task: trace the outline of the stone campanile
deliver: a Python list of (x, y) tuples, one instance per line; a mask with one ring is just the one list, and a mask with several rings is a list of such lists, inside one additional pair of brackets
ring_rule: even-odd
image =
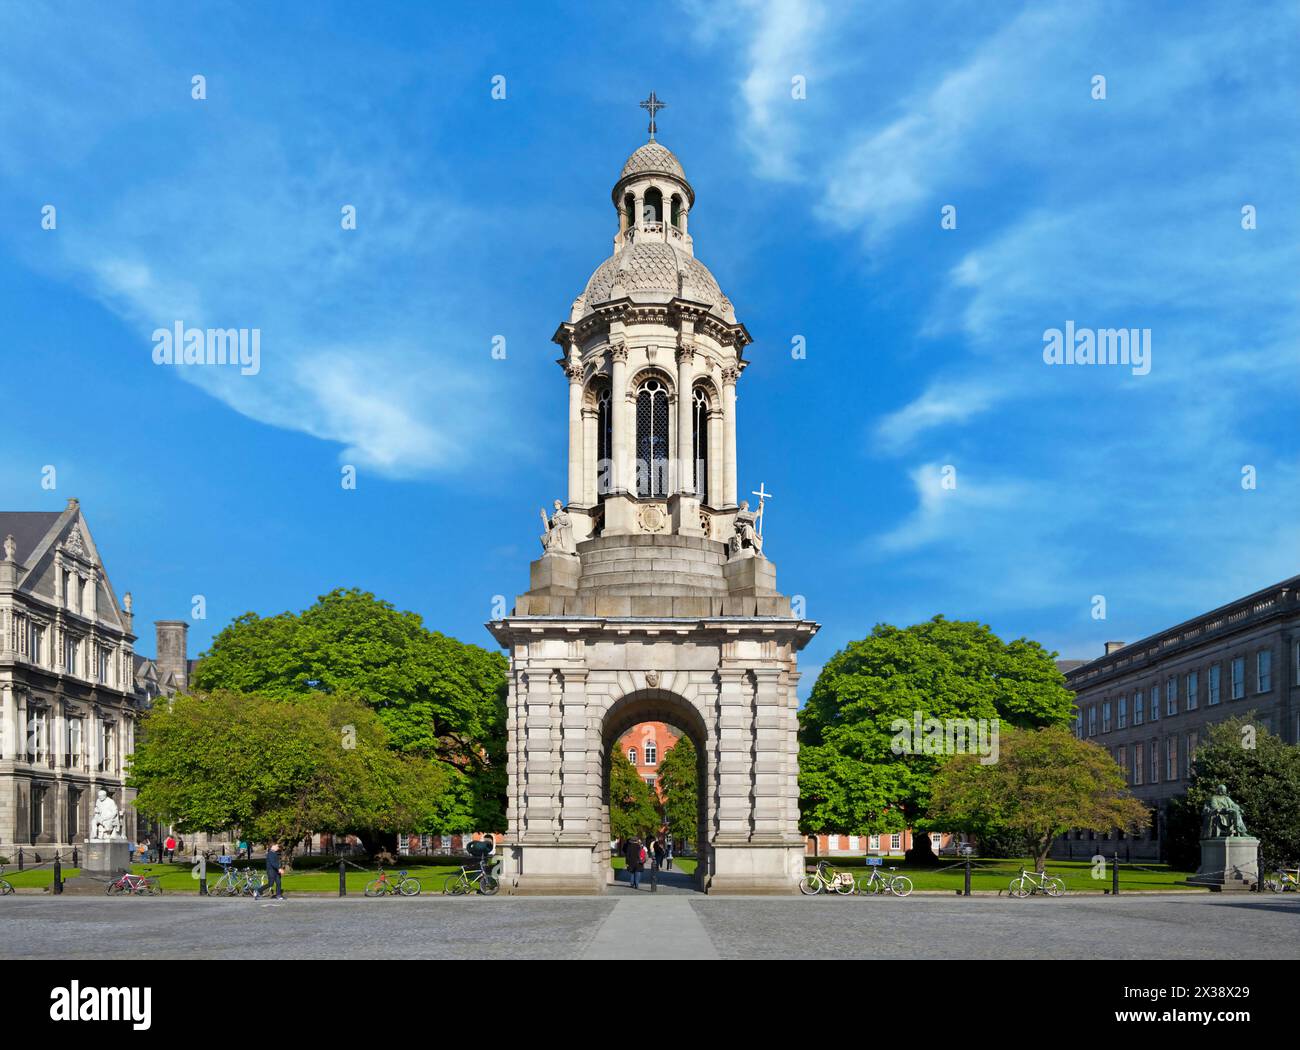
[(653, 138), (629, 156), (611, 192), (618, 223), (611, 256), (597, 267), (554, 336), (568, 391), (567, 498), (542, 511), (541, 556), (531, 564), (529, 590), (518, 596), (512, 614), (487, 626), (510, 655), (507, 890), (515, 892), (600, 892), (611, 882), (608, 784), (610, 747), (632, 726), (645, 720), (671, 723), (691, 736), (699, 756), (699, 825), (674, 833), (700, 845), (699, 885), (709, 892), (794, 892), (803, 867), (803, 839), (798, 830), (796, 656), (818, 627), (793, 615), (763, 548), (764, 488), (754, 508), (738, 498), (737, 389), (751, 338), (708, 268), (697, 257), (688, 225), (696, 195), (677, 157)]

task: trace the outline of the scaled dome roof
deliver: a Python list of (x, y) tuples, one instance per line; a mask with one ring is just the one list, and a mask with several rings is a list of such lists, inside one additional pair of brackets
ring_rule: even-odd
[(623, 167), (620, 180), (633, 175), (648, 174), (666, 174), (687, 182), (683, 167), (673, 153), (658, 142), (651, 141), (644, 144), (632, 153)]
[(596, 305), (613, 299), (614, 284), (621, 284), (624, 295), (639, 303), (668, 302), (671, 298), (679, 297), (708, 305), (711, 312), (730, 323), (734, 323), (734, 309), (706, 265), (665, 241), (632, 241), (618, 253), (604, 261), (591, 276), (578, 302), (582, 317), (592, 313)]

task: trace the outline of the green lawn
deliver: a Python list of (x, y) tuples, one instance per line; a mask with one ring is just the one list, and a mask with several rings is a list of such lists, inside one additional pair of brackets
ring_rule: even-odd
[[(1120, 892), (1187, 890), (1186, 880), (1194, 873), (1174, 870), (1165, 865), (1150, 863), (1139, 866), (1120, 863)], [(1030, 859), (985, 859), (973, 858), (971, 890), (1005, 890), (1023, 867), (1032, 871), (1035, 863)], [(887, 874), (891, 866), (911, 879), (916, 890), (945, 890), (954, 893), (964, 887), (964, 869), (960, 866), (939, 870), (927, 867), (914, 868), (899, 860), (885, 859), (881, 874)], [(1111, 889), (1112, 874), (1108, 866), (1102, 879), (1094, 879), (1092, 863), (1085, 861), (1049, 861), (1045, 864), (1048, 874), (1062, 879), (1068, 892), (1102, 892)], [(862, 856), (830, 859), (833, 868), (853, 872), (855, 879), (867, 871)], [(941, 867), (956, 862), (943, 857)], [(817, 859), (808, 858), (810, 869)]]
[[(190, 864), (136, 864), (130, 869), (136, 874), (157, 876), (165, 893), (198, 893), (198, 880), (192, 876)], [(338, 892), (338, 869), (328, 869), (323, 871), (290, 872), (283, 879), (285, 892)], [(52, 868), (45, 867), (18, 872), (15, 867), (7, 869), (2, 877), (18, 888), (49, 887), (53, 880)], [(446, 876), (458, 872), (459, 865), (410, 867), (407, 872), (421, 881), (424, 892), (440, 892)], [(346, 878), (348, 893), (362, 894), (366, 883), (377, 877), (377, 869), (358, 870), (349, 866)], [(208, 865), (208, 879), (211, 884), (223, 873), (218, 865)], [(65, 879), (79, 875), (79, 870), (64, 867), (62, 874)], [(399, 865), (387, 869), (392, 876), (402, 869)], [(264, 865), (254, 864), (253, 870), (264, 872)]]

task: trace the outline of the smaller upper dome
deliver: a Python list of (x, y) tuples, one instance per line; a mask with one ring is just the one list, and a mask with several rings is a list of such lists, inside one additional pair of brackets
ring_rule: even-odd
[(623, 167), (620, 180), (634, 175), (647, 174), (663, 174), (671, 176), (685, 183), (687, 180), (682, 166), (674, 154), (658, 142), (651, 141), (646, 143), (633, 152)]

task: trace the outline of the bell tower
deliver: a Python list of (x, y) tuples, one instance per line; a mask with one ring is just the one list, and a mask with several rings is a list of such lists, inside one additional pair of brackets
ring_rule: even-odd
[(677, 156), (653, 138), (659, 101), (651, 94), (651, 139), (630, 154), (610, 194), (617, 222), (611, 255), (596, 268), (555, 333), (568, 392), (568, 499), (543, 512), (542, 556), (531, 564), (529, 590), (518, 597), (512, 614), (487, 626), (511, 655), (507, 888), (516, 892), (599, 891), (614, 880), (609, 864), (608, 755), (615, 740), (637, 721), (665, 720), (691, 734), (700, 758), (700, 826), (676, 833), (701, 845), (700, 888), (713, 892), (792, 892), (802, 868), (803, 838), (798, 832), (796, 656), (818, 627), (794, 615), (762, 546), (766, 490), (759, 485), (757, 508), (738, 498), (736, 390), (751, 338), (708, 268), (697, 257), (688, 225), (696, 195)]

